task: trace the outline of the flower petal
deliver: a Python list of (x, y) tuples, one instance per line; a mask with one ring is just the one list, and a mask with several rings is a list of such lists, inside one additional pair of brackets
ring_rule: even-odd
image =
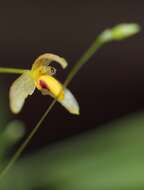
[(80, 110), (79, 105), (76, 99), (72, 93), (71, 92), (71, 91), (66, 88), (64, 91), (64, 99), (60, 101), (58, 99), (59, 103), (61, 103), (70, 113), (78, 115), (80, 114)]
[(32, 71), (43, 65), (48, 65), (53, 61), (54, 61), (60, 64), (64, 70), (66, 68), (68, 64), (66, 60), (63, 58), (57, 55), (49, 53), (44, 53), (46, 54), (43, 54), (37, 58), (34, 62), (32, 67)]
[(78, 103), (73, 95), (68, 89), (64, 88), (60, 82), (53, 77), (52, 76), (44, 75), (40, 77), (36, 85), (38, 89), (39, 90), (41, 91), (43, 95), (49, 95), (54, 98), (56, 98), (58, 102), (62, 104), (70, 113), (79, 115), (79, 107)]
[(10, 107), (12, 112), (15, 113), (19, 113), (21, 110), (24, 104), (25, 100), (28, 96), (28, 95), (32, 95), (33, 91), (34, 93), (35, 88), (35, 84), (30, 72), (31, 71), (26, 71), (26, 72), (22, 74), (19, 78), (15, 80), (10, 88)]
[(44, 75), (40, 77), (39, 76), (38, 82), (37, 80), (36, 86), (38, 89), (39, 90), (43, 93), (41, 94), (52, 94), (52, 96), (57, 98), (59, 100), (63, 100), (64, 98), (64, 92), (62, 84), (57, 80), (53, 77), (48, 75)]

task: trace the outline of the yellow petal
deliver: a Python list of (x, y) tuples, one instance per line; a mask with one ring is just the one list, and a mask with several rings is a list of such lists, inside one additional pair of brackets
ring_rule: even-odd
[(68, 89), (64, 89), (61, 83), (55, 79), (55, 78), (51, 76), (45, 75), (46, 76), (41, 76), (38, 81), (37, 85), (36, 85), (39, 90), (41, 90), (42, 94), (46, 95), (50, 95), (54, 98), (57, 98), (57, 101), (65, 107), (70, 113), (79, 115), (79, 106), (77, 101), (73, 95)]
[(64, 98), (64, 92), (63, 87), (60, 82), (53, 77), (48, 75), (44, 75), (40, 77), (39, 78), (36, 84), (37, 88), (42, 91), (43, 94), (53, 94), (51, 95), (59, 100), (63, 100)]
[(32, 95), (33, 91), (34, 93), (35, 88), (35, 84), (30, 72), (31, 71), (26, 71), (26, 72), (19, 77), (19, 78), (14, 81), (10, 88), (10, 107), (12, 112), (15, 113), (19, 113), (21, 110), (24, 104), (25, 100), (28, 96), (28, 95)]

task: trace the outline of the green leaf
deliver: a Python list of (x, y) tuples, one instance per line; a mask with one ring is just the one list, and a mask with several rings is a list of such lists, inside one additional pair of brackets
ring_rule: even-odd
[(39, 152), (18, 162), (10, 172), (1, 180), (0, 189), (5, 190), (13, 189), (16, 190), (33, 190), (37, 189), (44, 190), (48, 189), (63, 190), (86, 190), (90, 189), (92, 190), (96, 189), (101, 190), (131, 190), (144, 189), (144, 142), (144, 113), (132, 115), (100, 127), (102, 129), (96, 129), (82, 135), (79, 135), (56, 145), (54, 145)]
[(10, 122), (7, 126), (2, 132), (1, 130), (0, 137), (0, 158), (2, 158), (6, 155), (4, 154), (7, 153), (9, 148), (13, 146), (17, 141), (23, 137), (24, 133), (24, 124), (21, 122), (17, 120), (13, 120), (15, 121)]

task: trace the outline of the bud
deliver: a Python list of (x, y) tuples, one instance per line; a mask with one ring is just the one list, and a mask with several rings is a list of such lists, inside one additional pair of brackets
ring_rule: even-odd
[(132, 23), (128, 24), (124, 23), (125, 24), (120, 24), (112, 28), (112, 38), (115, 40), (121, 40), (132, 36), (136, 34), (140, 31), (140, 26), (138, 24)]
[(124, 23), (122, 24), (120, 24), (113, 27), (109, 29), (104, 30), (101, 34), (100, 37), (100, 39), (103, 43), (108, 42), (114, 40), (122, 40), (126, 38), (130, 37), (136, 34), (140, 31), (140, 26), (138, 24), (132, 23), (127, 23), (129, 24)]

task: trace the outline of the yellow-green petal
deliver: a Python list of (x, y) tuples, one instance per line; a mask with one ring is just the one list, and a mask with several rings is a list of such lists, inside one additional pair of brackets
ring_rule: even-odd
[(48, 65), (53, 61), (54, 61), (60, 64), (63, 69), (64, 69), (66, 68), (68, 64), (66, 60), (62, 57), (59, 56), (55, 54), (50, 53), (46, 53), (41, 55), (34, 61), (32, 68), (32, 72), (33, 71), (42, 65)]
[(28, 95), (32, 95), (33, 91), (34, 93), (35, 87), (35, 83), (31, 75), (31, 72), (29, 71), (27, 71), (24, 73), (18, 78), (13, 82), (10, 88), (10, 95), (9, 93), (10, 101), (10, 107), (12, 112), (16, 114), (20, 112), (24, 104), (25, 100), (28, 96)]
[(42, 75), (37, 81), (36, 85), (37, 89), (41, 91), (43, 95), (44, 93), (45, 95), (49, 94), (53, 94), (51, 95), (59, 100), (63, 100), (64, 98), (64, 90), (62, 84), (57, 80), (53, 77), (48, 75)]
[(80, 114), (80, 110), (79, 105), (75, 97), (74, 96), (71, 92), (71, 91), (66, 88), (64, 91), (64, 99), (60, 101), (58, 100), (60, 104), (66, 108), (71, 114), (74, 114), (79, 115)]

